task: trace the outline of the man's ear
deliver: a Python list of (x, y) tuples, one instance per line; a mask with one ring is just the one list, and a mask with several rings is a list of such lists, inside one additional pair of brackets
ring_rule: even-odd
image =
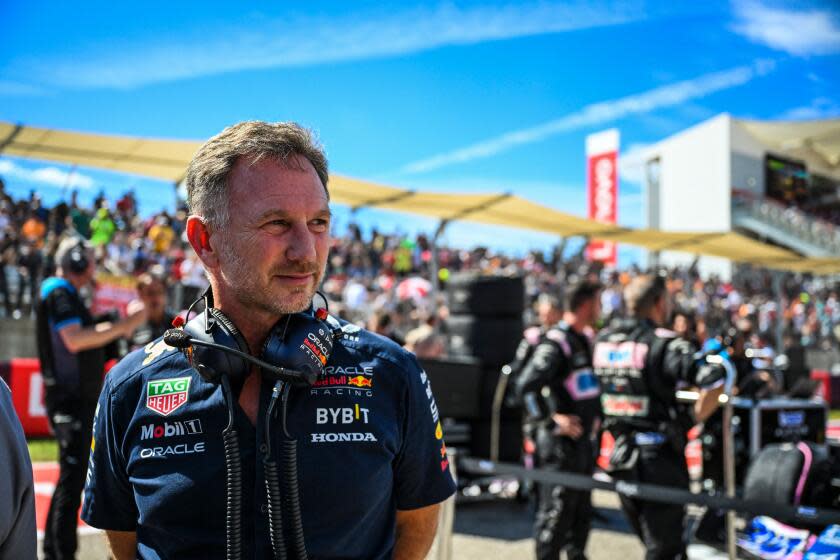
[(211, 269), (218, 267), (218, 255), (210, 243), (211, 233), (206, 223), (199, 216), (191, 216), (187, 218), (186, 229), (187, 237), (193, 249), (206, 268)]

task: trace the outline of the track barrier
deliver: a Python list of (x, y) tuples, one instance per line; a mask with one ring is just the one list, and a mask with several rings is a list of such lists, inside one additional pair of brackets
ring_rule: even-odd
[(840, 524), (840, 510), (789, 505), (730, 497), (718, 494), (695, 493), (678, 488), (646, 483), (617, 480), (602, 480), (578, 473), (543, 469), (527, 469), (517, 464), (499, 463), (484, 459), (465, 457), (458, 460), (459, 468), (463, 471), (486, 476), (503, 475), (513, 475), (519, 478), (541, 483), (563, 486), (579, 490), (591, 490), (595, 489), (609, 491), (631, 498), (670, 504), (683, 505), (692, 504), (716, 509), (756, 515), (766, 515), (783, 522), (821, 525)]

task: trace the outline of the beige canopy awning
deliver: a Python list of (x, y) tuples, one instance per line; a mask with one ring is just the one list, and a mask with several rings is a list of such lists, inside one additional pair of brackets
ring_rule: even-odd
[[(355, 208), (373, 207), (421, 215), (447, 221), (461, 220), (533, 230), (565, 237), (584, 236), (630, 244), (656, 251), (670, 250), (721, 257), (773, 268), (829, 273), (840, 272), (840, 259), (803, 259), (790, 251), (759, 242), (734, 232), (718, 233), (665, 232), (654, 230), (636, 230), (597, 222), (550, 208), (508, 193), (479, 194), (422, 192), (383, 185), (331, 173), (330, 192), (332, 201)], [(202, 142), (143, 138), (64, 131), (0, 122), (0, 154), (100, 168), (175, 182), (182, 180), (188, 163)], [(820, 126), (801, 130), (809, 133), (808, 138), (822, 138), (820, 146), (829, 151), (833, 136)], [(755, 133), (771, 134), (772, 128), (755, 126), (772, 124), (741, 121)]]
[(63, 162), (76, 165), (87, 166), (140, 175), (176, 182), (182, 180), (187, 164), (202, 142), (152, 139), (122, 136), (81, 133), (17, 125), (0, 122), (0, 153), (34, 159)]
[[(193, 155), (204, 142), (145, 138), (63, 131), (0, 122), (0, 153), (19, 157), (93, 167), (119, 172), (135, 174), (167, 181), (180, 182)], [(335, 202), (356, 207), (365, 206), (369, 203), (387, 199), (402, 194), (404, 190), (349, 178), (338, 175), (331, 175), (331, 195)]]
[(836, 178), (840, 178), (840, 119), (830, 119), (806, 121), (762, 121), (735, 119), (749, 133), (763, 144), (775, 152), (803, 160), (811, 167), (827, 173)]

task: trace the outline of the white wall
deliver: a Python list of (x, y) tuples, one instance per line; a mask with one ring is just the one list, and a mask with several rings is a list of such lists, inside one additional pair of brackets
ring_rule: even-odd
[(731, 227), (730, 207), (731, 177), (729, 152), (730, 148), (730, 117), (724, 114), (688, 129), (662, 142), (658, 146), (661, 162), (659, 205), (660, 228), (665, 231), (729, 231)]
[[(728, 114), (722, 114), (679, 133), (659, 143), (650, 150), (651, 158), (659, 156), (660, 162), (660, 180), (659, 194), (648, 192), (649, 202), (655, 204), (658, 197), (658, 228), (664, 231), (703, 231), (722, 232), (731, 230), (731, 201), (732, 173), (730, 153), (732, 120)], [(731, 265), (727, 259), (703, 257), (698, 264), (702, 275), (716, 274), (727, 279), (731, 277)], [(659, 254), (659, 264), (668, 266), (689, 264), (696, 258), (690, 254), (668, 251)]]

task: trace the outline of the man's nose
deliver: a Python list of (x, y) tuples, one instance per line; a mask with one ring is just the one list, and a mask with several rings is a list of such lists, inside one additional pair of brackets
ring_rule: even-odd
[(286, 258), (291, 261), (296, 262), (313, 262), (316, 260), (315, 237), (306, 225), (296, 225), (291, 231), (290, 241), (286, 251)]

